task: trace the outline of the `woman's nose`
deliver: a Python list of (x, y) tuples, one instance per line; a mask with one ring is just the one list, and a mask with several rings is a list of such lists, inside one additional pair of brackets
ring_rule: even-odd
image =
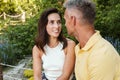
[(57, 22), (56, 24), (55, 22), (54, 27), (58, 28), (60, 26)]

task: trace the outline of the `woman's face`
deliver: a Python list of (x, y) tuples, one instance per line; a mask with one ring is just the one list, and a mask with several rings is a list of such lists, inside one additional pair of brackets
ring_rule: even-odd
[(53, 14), (49, 14), (48, 17), (48, 22), (46, 28), (47, 32), (49, 36), (55, 38), (53, 37), (57, 38), (59, 35), (61, 31), (61, 27), (62, 23), (61, 25), (61, 19), (58, 13), (51, 13)]

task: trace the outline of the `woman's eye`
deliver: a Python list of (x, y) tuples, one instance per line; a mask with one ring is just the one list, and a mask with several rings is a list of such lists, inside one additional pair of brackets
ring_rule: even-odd
[(54, 24), (54, 21), (49, 21), (49, 24)]
[(54, 21), (50, 21), (50, 24), (54, 24)]
[(61, 21), (56, 22), (59, 24), (61, 24)]

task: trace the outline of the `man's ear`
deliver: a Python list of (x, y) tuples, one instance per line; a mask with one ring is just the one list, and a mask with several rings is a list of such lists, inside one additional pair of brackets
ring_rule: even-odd
[(71, 20), (73, 21), (71, 21), (73, 24), (74, 27), (76, 24), (76, 17), (75, 16), (71, 16)]

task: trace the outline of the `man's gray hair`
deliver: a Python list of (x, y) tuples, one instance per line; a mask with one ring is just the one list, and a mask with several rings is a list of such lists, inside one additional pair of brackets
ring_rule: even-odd
[(68, 0), (62, 5), (66, 8), (69, 9), (76, 9), (81, 12), (82, 12), (83, 16), (83, 18), (89, 22), (90, 23), (94, 23), (95, 15), (96, 14), (95, 11), (95, 4), (90, 0)]
[(91, 0), (68, 0), (62, 5), (66, 8), (70, 8), (82, 6), (84, 3), (93, 5), (94, 6), (96, 5), (92, 4)]
[[(62, 5), (66, 8), (71, 8), (76, 6), (83, 0), (68, 0)], [(78, 4), (78, 2), (79, 2), (79, 3)]]

